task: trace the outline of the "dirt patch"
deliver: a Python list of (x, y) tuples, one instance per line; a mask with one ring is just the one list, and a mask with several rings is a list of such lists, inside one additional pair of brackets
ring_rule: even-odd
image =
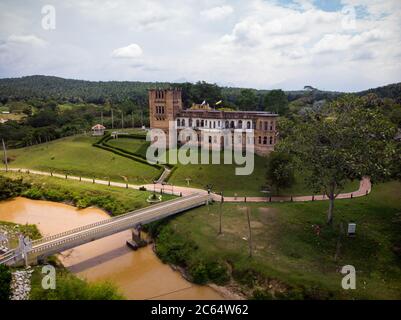
[(276, 222), (277, 220), (278, 210), (275, 208), (265, 207), (261, 207), (263, 208), (259, 208), (260, 219), (263, 224), (272, 224)]

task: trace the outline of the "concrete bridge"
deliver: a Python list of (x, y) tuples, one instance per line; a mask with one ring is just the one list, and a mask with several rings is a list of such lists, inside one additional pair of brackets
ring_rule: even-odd
[(193, 194), (188, 196), (159, 203), (146, 208), (137, 210), (115, 217), (80, 227), (54, 235), (30, 242), (25, 246), (22, 244), (16, 249), (11, 250), (0, 256), (0, 264), (12, 265), (35, 264), (49, 256), (98, 239), (136, 227), (140, 225), (148, 223), (197, 207), (207, 204), (210, 200), (210, 195), (203, 193), (198, 194)]

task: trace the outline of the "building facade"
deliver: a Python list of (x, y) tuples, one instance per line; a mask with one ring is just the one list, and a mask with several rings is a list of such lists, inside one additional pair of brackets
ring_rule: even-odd
[[(273, 150), (277, 140), (276, 124), (278, 115), (269, 112), (249, 111), (221, 111), (210, 108), (208, 104), (204, 103), (199, 105), (193, 104), (191, 108), (185, 109), (183, 107), (180, 89), (148, 89), (149, 103), (150, 125), (151, 129), (161, 129), (166, 133), (167, 137), (171, 134), (169, 125), (171, 121), (174, 122), (177, 133), (177, 142), (180, 144), (187, 143), (191, 143), (217, 150), (222, 148), (226, 145), (230, 144), (244, 147), (248, 144), (253, 144), (255, 153), (262, 155), (266, 155)], [(181, 131), (190, 127), (197, 133), (197, 137), (193, 137), (185, 136)], [(227, 139), (227, 132), (232, 134)]]

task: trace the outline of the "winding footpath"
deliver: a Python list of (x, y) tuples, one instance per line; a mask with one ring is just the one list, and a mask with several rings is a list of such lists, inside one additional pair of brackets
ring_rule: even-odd
[[(149, 191), (153, 191), (154, 190), (159, 193), (161, 192), (178, 196), (186, 196), (196, 193), (198, 194), (207, 193), (207, 191), (202, 189), (179, 186), (174, 186), (170, 184), (163, 184), (159, 182), (155, 184), (151, 184), (137, 185), (120, 182), (109, 181), (105, 180), (88, 178), (75, 176), (21, 168), (9, 168), (8, 171), (21, 173), (55, 177), (65, 179), (86, 182), (103, 185), (123, 188), (134, 189), (138, 190), (144, 187)], [(234, 197), (228, 196), (224, 196), (223, 201), (226, 202), (294, 202), (317, 201), (329, 200), (326, 195), (310, 195), (308, 196), (284, 196), (248, 197), (240, 196)], [(340, 193), (336, 199), (356, 198), (368, 195), (371, 191), (371, 182), (368, 177), (364, 177), (360, 182), (359, 189), (355, 191), (346, 193)], [(221, 195), (215, 193), (211, 193), (213, 200), (217, 201), (221, 201)], [(0, 168), (1, 171), (6, 171), (5, 168)]]

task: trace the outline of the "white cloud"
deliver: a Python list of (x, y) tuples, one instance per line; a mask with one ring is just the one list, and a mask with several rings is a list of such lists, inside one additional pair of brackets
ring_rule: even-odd
[(209, 20), (219, 20), (224, 18), (232, 14), (234, 10), (231, 6), (225, 5), (221, 6), (215, 7), (201, 11), (200, 14), (203, 17)]
[(47, 42), (44, 40), (32, 34), (30, 35), (13, 35), (9, 36), (7, 42), (9, 42), (7, 43), (28, 45), (38, 47), (42, 47), (46, 46)]
[(141, 48), (138, 44), (133, 43), (125, 47), (123, 47), (116, 49), (112, 52), (112, 57), (114, 58), (133, 59), (137, 58), (141, 56), (143, 52)]
[[(285, 89), (302, 88), (304, 84), (335, 90), (354, 90), (401, 80), (401, 0), (341, 0), (341, 5), (354, 6), (357, 14), (353, 28), (344, 28), (344, 13), (339, 7), (337, 11), (323, 11), (319, 5), (324, 1), (306, 0), (293, 1), (271, 0), (226, 1), (222, 0), (134, 0), (55, 0), (58, 18), (57, 29), (47, 33), (40, 26), (40, 8), (30, 2), (21, 7), (11, 0), (0, 2), (0, 76), (10, 76), (31, 73), (50, 74), (97, 80), (122, 80), (167, 81), (184, 78), (190, 81), (202, 80), (239, 86), (266, 88), (281, 86)], [(45, 39), (50, 42), (43, 47)], [(141, 51), (146, 48), (146, 55)]]

